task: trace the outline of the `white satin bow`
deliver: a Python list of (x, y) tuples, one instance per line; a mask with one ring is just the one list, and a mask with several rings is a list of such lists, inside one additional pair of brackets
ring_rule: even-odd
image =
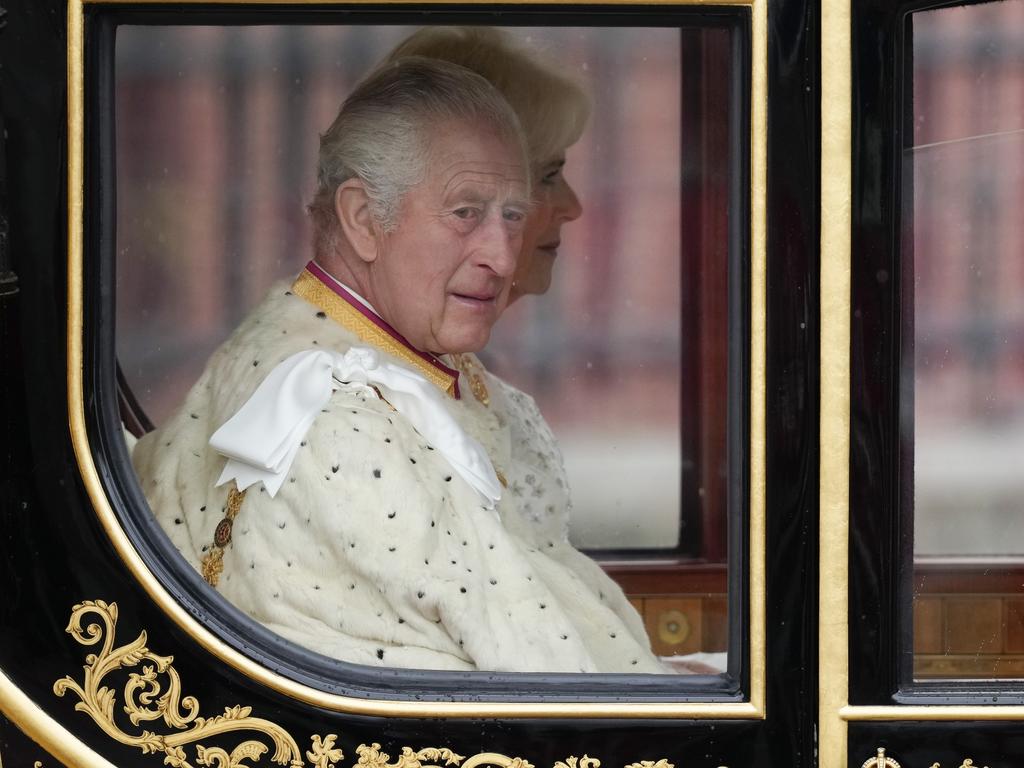
[(276, 366), (237, 413), (215, 432), (209, 442), (214, 449), (229, 459), (217, 482), (218, 486), (234, 479), (240, 490), (261, 481), (272, 498), (281, 487), (303, 439), (318, 414), (341, 384), (351, 383), (377, 386), (387, 400), (451, 465), (455, 471), (480, 494), (489, 509), (501, 498), (501, 486), (484, 448), (460, 428), (446, 408), (445, 395), (420, 374), (381, 359), (374, 349), (355, 346), (343, 354), (322, 350), (308, 350), (294, 354)]

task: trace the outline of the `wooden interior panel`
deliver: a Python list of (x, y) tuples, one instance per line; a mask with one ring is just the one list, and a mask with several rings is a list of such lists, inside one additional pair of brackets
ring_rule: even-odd
[(914, 592), (914, 676), (918, 679), (951, 678), (1001, 678), (1012, 679), (1024, 677), (1024, 563), (1008, 562), (991, 563), (926, 560), (915, 564), (913, 583)]
[(1024, 678), (1024, 656), (992, 655), (980, 655), (976, 654), (964, 655), (934, 655), (927, 654), (914, 656), (914, 676), (918, 679), (953, 678), (965, 679), (994, 678), (1019, 679)]
[(1024, 653), (1024, 597), (1011, 597), (1004, 600), (1005, 632), (1004, 649), (1007, 654), (1017, 654)]
[(710, 652), (719, 652), (727, 650), (728, 640), (728, 599), (724, 596), (707, 597), (702, 600), (703, 615), (702, 620), (703, 635), (702, 642), (702, 650)]
[(920, 598), (914, 601), (914, 654), (937, 654), (943, 651), (943, 601), (939, 598)]
[(645, 601), (641, 598), (630, 596), (629, 601), (641, 616), (645, 616)]
[(944, 651), (953, 654), (962, 653), (975, 654), (980, 653), (997, 654), (1003, 652), (1002, 601), (999, 597), (987, 596), (949, 597), (945, 602), (945, 616)]

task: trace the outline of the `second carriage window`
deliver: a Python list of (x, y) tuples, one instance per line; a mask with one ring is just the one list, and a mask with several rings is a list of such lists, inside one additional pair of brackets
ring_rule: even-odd
[(1024, 540), (1022, 456), (1024, 452), (1024, 273), (1019, 215), (1024, 197), (1024, 122), (1019, 95), (1024, 84), (1017, 47), (1024, 29), (1024, 1), (1011, 0), (913, 14), (912, 122), (904, 155), (905, 318), (904, 403), (913, 418), (903, 419), (905, 451), (912, 449), (912, 471), (904, 479), (914, 512), (914, 670), (916, 678), (1021, 678), (1024, 674), (1024, 594), (1021, 589)]

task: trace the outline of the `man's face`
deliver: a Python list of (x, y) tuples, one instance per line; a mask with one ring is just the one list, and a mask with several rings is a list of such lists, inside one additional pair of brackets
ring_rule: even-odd
[(451, 122), (435, 127), (424, 180), (407, 192), (399, 207), (397, 228), (380, 238), (377, 257), (371, 267), (369, 299), (384, 318), (417, 348), (434, 353), (478, 351), (486, 345), (492, 328), (506, 304), (522, 240), (522, 229), (529, 206), (526, 169), (516, 148), (492, 132), (461, 122)]

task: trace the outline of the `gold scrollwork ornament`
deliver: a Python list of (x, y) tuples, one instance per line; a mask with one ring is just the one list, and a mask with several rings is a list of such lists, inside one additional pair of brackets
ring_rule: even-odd
[(467, 759), (449, 749), (432, 747), (412, 751), (411, 747), (403, 747), (402, 752), (394, 762), (390, 762), (390, 756), (382, 751), (379, 743), (374, 742), (370, 745), (360, 745), (355, 749), (359, 757), (355, 768), (478, 768), (482, 766), (497, 766), (497, 768), (535, 768), (528, 760), (517, 757), (511, 757), (497, 753), (479, 753)]
[[(974, 765), (972, 758), (966, 758), (961, 764), (958, 768), (979, 768)], [(941, 768), (940, 763), (936, 762), (929, 768)], [(982, 768), (988, 768), (986, 765)]]
[(461, 768), (474, 768), (485, 765), (498, 766), (498, 768), (534, 768), (533, 764), (523, 758), (517, 757), (510, 757), (497, 753), (480, 753), (467, 759)]
[(556, 761), (554, 768), (600, 768), (601, 764), (600, 759), (592, 758), (585, 754), (580, 759), (575, 756), (570, 756), (564, 761)]
[(314, 768), (331, 768), (344, 757), (343, 752), (340, 748), (335, 747), (335, 743), (337, 738), (336, 734), (329, 734), (323, 739), (318, 735), (312, 736), (312, 749), (306, 753), (307, 759), (313, 764)]
[(445, 766), (458, 766), (464, 758), (448, 749), (444, 748), (427, 748), (415, 751), (408, 747), (403, 747), (402, 752), (394, 763), (389, 762), (391, 757), (386, 753), (381, 751), (381, 745), (375, 742), (368, 746), (364, 744), (356, 748), (356, 752), (359, 756), (357, 765), (366, 768), (441, 768), (435, 764), (442, 760)]
[[(181, 679), (172, 664), (173, 656), (158, 656), (147, 647), (147, 633), (143, 630), (133, 642), (114, 647), (118, 613), (117, 604), (96, 600), (75, 605), (66, 631), (83, 646), (101, 645), (98, 652), (86, 655), (82, 682), (67, 676), (54, 682), (53, 691), (60, 698), (70, 691), (79, 699), (74, 709), (88, 714), (105, 733), (121, 744), (138, 747), (145, 754), (164, 754), (164, 764), (176, 768), (249, 768), (274, 746), (271, 761), (294, 768), (303, 768), (307, 765), (295, 739), (278, 724), (251, 715), (251, 706), (228, 706), (223, 714), (208, 718), (199, 715), (200, 704), (194, 696), (182, 696)], [(377, 742), (356, 747), (358, 758), (354, 768), (535, 768), (525, 759), (484, 751), (466, 758), (445, 747), (429, 747), (417, 750), (405, 746), (394, 762)], [(313, 735), (305, 757), (312, 768), (335, 768), (344, 757), (342, 749), (336, 746), (337, 734)], [(114, 719), (118, 697), (115, 688), (103, 684), (112, 673), (131, 669), (123, 688), (121, 709), (133, 726), (161, 720), (169, 733), (145, 729), (133, 734), (123, 729)], [(198, 743), (209, 738), (245, 732), (259, 736), (243, 740), (230, 749)], [(601, 761), (585, 755), (555, 762), (553, 768), (601, 768)], [(667, 759), (633, 762), (624, 768), (675, 768)], [(194, 746), (194, 763), (190, 761), (185, 745)], [(85, 616), (97, 616), (99, 621), (82, 625)]]
[[(100, 644), (99, 652), (86, 655), (82, 684), (67, 676), (55, 682), (53, 692), (61, 697), (70, 692), (79, 698), (74, 710), (87, 713), (107, 735), (122, 744), (138, 747), (145, 754), (164, 754), (164, 763), (172, 768), (191, 768), (195, 765), (210, 768), (247, 768), (269, 750), (267, 742), (273, 745), (272, 761), (293, 768), (301, 768), (306, 764), (297, 743), (289, 733), (276, 723), (251, 716), (252, 707), (245, 706), (227, 707), (223, 714), (207, 718), (199, 715), (199, 703), (194, 696), (183, 696), (180, 677), (172, 665), (173, 656), (159, 656), (148, 649), (145, 630), (131, 643), (114, 647), (118, 605), (97, 600), (75, 605), (66, 631), (82, 645), (93, 646)], [(137, 733), (128, 733), (115, 721), (116, 690), (103, 684), (111, 673), (132, 668), (122, 692), (123, 702), (121, 708), (133, 726), (161, 720), (170, 733), (144, 729)], [(331, 735), (324, 739), (314, 736), (310, 759), (317, 768), (332, 768), (343, 755), (332, 747), (337, 736)], [(247, 731), (261, 738), (243, 740), (230, 750), (199, 744), (208, 738)], [(85, 616), (96, 616), (101, 623), (91, 622), (83, 628), (82, 621)], [(194, 763), (190, 762), (185, 745), (194, 745)]]

